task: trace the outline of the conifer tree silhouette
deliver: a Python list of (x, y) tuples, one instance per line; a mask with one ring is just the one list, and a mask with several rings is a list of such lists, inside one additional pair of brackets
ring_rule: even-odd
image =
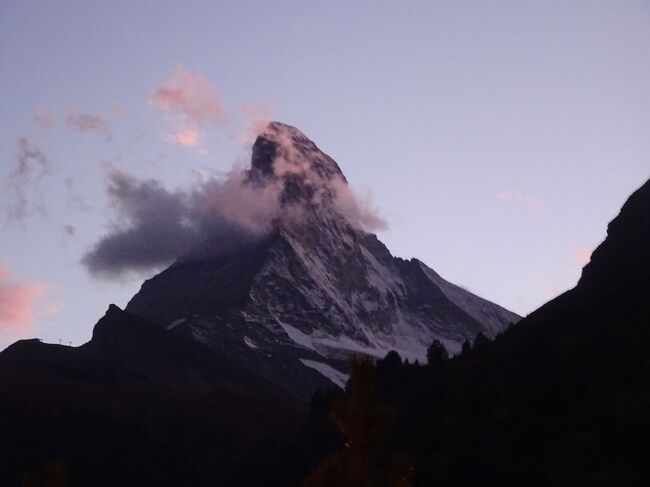
[(427, 350), (427, 364), (430, 366), (434, 366), (439, 365), (442, 361), (447, 360), (449, 356), (447, 351), (443, 344), (438, 340), (434, 339), (430, 345)]
[(337, 401), (333, 404), (330, 414), (330, 418), (344, 439), (344, 450), (325, 460), (315, 467), (304, 483), (304, 487), (410, 487), (410, 478), (414, 469), (414, 463), (409, 457), (402, 455), (395, 456), (387, 468), (381, 468), (379, 457), (384, 438), (393, 425), (396, 418), (395, 411), (377, 403), (374, 394), (374, 367), (371, 359), (367, 357), (356, 357), (350, 363), (350, 377), (347, 387), (346, 399)]

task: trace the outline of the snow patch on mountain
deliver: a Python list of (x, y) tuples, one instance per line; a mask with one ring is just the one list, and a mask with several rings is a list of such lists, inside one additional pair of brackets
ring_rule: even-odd
[(519, 320), (518, 316), (503, 308), (493, 303), (471, 293), (464, 289), (445, 280), (434, 271), (418, 260), (421, 269), (439, 288), (445, 295), (449, 299), (471, 316), (487, 328), (486, 335), (493, 337), (504, 331), (509, 325), (513, 324)]
[(254, 349), (258, 349), (258, 347), (255, 342), (246, 336), (244, 336), (244, 342), (249, 348)]
[(326, 377), (336, 385), (342, 389), (344, 389), (346, 385), (349, 376), (341, 372), (327, 364), (321, 362), (305, 359), (299, 359), (303, 364), (308, 367), (316, 370)]
[(168, 331), (183, 323), (188, 320), (185, 319), (187, 318), (181, 318), (173, 321), (166, 327)]
[[(363, 333), (367, 341), (366, 343), (356, 340), (345, 334), (332, 335), (317, 329), (309, 335), (288, 324), (278, 320), (277, 322), (285, 332), (289, 339), (299, 346), (314, 351), (325, 358), (343, 360), (347, 359), (351, 355), (366, 355), (378, 358), (383, 358), (391, 351), (397, 351), (402, 358), (412, 361), (416, 360), (423, 362), (426, 358), (426, 350), (432, 339), (423, 339), (423, 330), (420, 330), (405, 322), (395, 324), (393, 333), (387, 333), (375, 332), (364, 326)], [(451, 354), (460, 352), (460, 343), (444, 337), (438, 337)]]

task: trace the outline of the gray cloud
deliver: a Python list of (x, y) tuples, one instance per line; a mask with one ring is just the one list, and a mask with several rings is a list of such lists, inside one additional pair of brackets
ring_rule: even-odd
[(33, 117), (33, 122), (39, 127), (43, 129), (49, 129), (54, 127), (54, 119), (47, 110), (42, 110)]
[(2, 207), (8, 220), (23, 220), (31, 211), (45, 212), (41, 205), (30, 203), (27, 193), (30, 185), (38, 179), (51, 174), (49, 161), (45, 154), (26, 137), (21, 137), (18, 141), (18, 150), (13, 169), (4, 183), (4, 189), (2, 197), (4, 201)]
[(254, 172), (233, 169), (226, 177), (218, 177), (207, 171), (197, 172), (198, 179), (187, 188), (169, 191), (156, 179), (139, 180), (108, 164), (107, 180), (108, 198), (115, 216), (106, 233), (82, 259), (92, 274), (108, 278), (119, 277), (125, 273), (147, 271), (165, 266), (187, 254), (199, 250), (216, 254), (230, 250), (267, 234), (279, 220), (300, 222), (306, 215), (305, 209), (314, 205), (329, 205), (355, 227), (364, 230), (371, 230), (385, 227), (385, 222), (370, 205), (360, 202), (352, 192), (335, 162), (321, 152), (297, 130), (285, 126), (277, 132), (264, 134), (277, 145), (270, 175), (258, 167)]
[(110, 134), (109, 125), (107, 119), (100, 115), (85, 113), (80, 113), (73, 110), (66, 115), (66, 123), (68, 128), (75, 131), (83, 133), (84, 132), (94, 132), (98, 134), (103, 135), (108, 139), (110, 139)]
[(91, 210), (90, 206), (82, 195), (80, 191), (77, 190), (74, 178), (68, 176), (64, 181), (67, 193), (67, 207), (71, 210), (75, 210), (83, 212), (87, 212)]
[(212, 176), (197, 182), (188, 189), (172, 191), (165, 189), (157, 179), (139, 180), (112, 167), (108, 175), (108, 197), (116, 216), (108, 231), (84, 257), (83, 262), (93, 274), (105, 277), (118, 277), (128, 271), (144, 271), (167, 265), (176, 259), (205, 245), (209, 252), (221, 252), (263, 235), (269, 231), (273, 219), (278, 213), (277, 189), (270, 187), (263, 189), (244, 183), (245, 173), (234, 171), (222, 180)]

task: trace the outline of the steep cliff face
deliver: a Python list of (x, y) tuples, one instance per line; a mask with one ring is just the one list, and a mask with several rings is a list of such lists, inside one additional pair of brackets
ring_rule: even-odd
[(302, 368), (318, 368), (336, 382), (341, 376), (334, 368), (351, 353), (365, 353), (380, 357), (394, 349), (407, 359), (424, 361), (427, 347), (434, 338), (440, 339), (451, 352), (457, 352), (465, 339), (473, 339), (480, 331), (491, 338), (519, 319), (517, 315), (447, 282), (420, 261), (396, 259), (375, 235), (364, 230), (364, 213), (357, 207), (339, 166), (296, 128), (273, 122), (253, 145), (251, 169), (247, 173), (246, 184), (277, 189), (280, 211), (269, 233), (227, 254), (212, 255), (207, 251), (185, 256), (165, 271), (146, 282), (125, 310), (176, 332), (186, 334), (241, 361), (241, 353), (234, 356), (230, 350), (240, 350), (244, 344), (244, 355), (265, 356), (272, 362), (280, 355)]

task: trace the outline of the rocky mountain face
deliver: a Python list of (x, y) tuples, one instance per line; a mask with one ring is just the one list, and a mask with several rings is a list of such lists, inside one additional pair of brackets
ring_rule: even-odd
[[(408, 359), (424, 361), (427, 347), (434, 338), (441, 340), (452, 354), (458, 352), (463, 341), (472, 339), (480, 332), (492, 338), (518, 320), (518, 316), (446, 281), (417, 259), (405, 260), (394, 257), (375, 235), (364, 230), (362, 210), (357, 208), (340, 167), (296, 128), (273, 122), (253, 145), (251, 169), (247, 173), (246, 183), (261, 188), (276, 187), (281, 210), (268, 233), (234, 251), (212, 256), (208, 248), (186, 256), (158, 275), (147, 281), (126, 307), (127, 312), (144, 318), (176, 333), (190, 336), (237, 362), (256, 363), (259, 372), (284, 387), (308, 368), (317, 370), (338, 385), (342, 385), (345, 377), (341, 365), (351, 353), (363, 353), (383, 358), (392, 349)], [(293, 392), (300, 394), (314, 388), (304, 384)]]

